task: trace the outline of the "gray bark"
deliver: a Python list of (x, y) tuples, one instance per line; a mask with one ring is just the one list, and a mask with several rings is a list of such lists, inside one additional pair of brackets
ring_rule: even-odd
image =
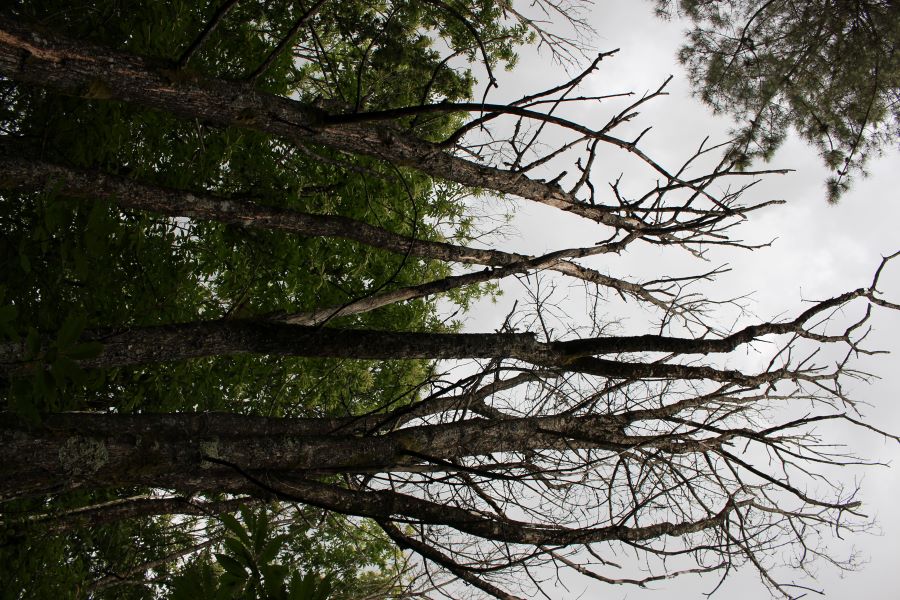
[(179, 490), (183, 492), (260, 493), (258, 486), (228, 465), (238, 465), (243, 472), (263, 479), (271, 477), (305, 478), (324, 474), (393, 471), (420, 471), (423, 464), (434, 464), (446, 470), (451, 461), (466, 457), (508, 453), (586, 448), (618, 452), (637, 447), (652, 447), (669, 454), (707, 452), (729, 438), (726, 434), (698, 442), (687, 435), (641, 436), (622, 433), (630, 421), (648, 417), (642, 413), (611, 416), (556, 416), (495, 419), (471, 419), (454, 423), (408, 427), (378, 435), (358, 436), (334, 429), (333, 419), (279, 419), (211, 413), (197, 414), (115, 414), (61, 413), (47, 416), (40, 426), (29, 426), (9, 417), (0, 428), (0, 439), (4, 448), (4, 460), (0, 467), (0, 497), (7, 499), (79, 488), (93, 489), (138, 486)]
[[(656, 362), (634, 362), (601, 358), (596, 355), (645, 352), (661, 352), (681, 354), (700, 354), (729, 351), (762, 335), (797, 332), (802, 326), (795, 322), (752, 326), (722, 339), (696, 339), (651, 335), (593, 338), (553, 342), (539, 342), (532, 333), (499, 333), (485, 334), (402, 332), (307, 327), (258, 319), (235, 319), (145, 327), (119, 331), (87, 332), (82, 341), (100, 341), (103, 347), (97, 357), (77, 361), (84, 368), (104, 368), (174, 361), (221, 355), (255, 354), (372, 360), (443, 359), (516, 359), (547, 369), (624, 379), (707, 379), (753, 386), (782, 377), (784, 373), (776, 371), (754, 375), (709, 367)], [(24, 361), (24, 342), (0, 344), (0, 377), (24, 377), (43, 366), (39, 361)], [(865, 293), (861, 290), (846, 296)]]
[(223, 198), (208, 194), (149, 185), (96, 171), (78, 170), (55, 164), (11, 156), (16, 149), (0, 147), (8, 156), (0, 156), (0, 187), (41, 188), (53, 183), (61, 193), (73, 197), (109, 200), (122, 207), (155, 212), (172, 216), (213, 220), (243, 227), (279, 230), (299, 235), (342, 238), (401, 254), (442, 261), (484, 265), (496, 269), (462, 275), (369, 296), (346, 304), (287, 316), (285, 322), (304, 325), (314, 325), (333, 318), (362, 313), (395, 303), (446, 292), (467, 285), (473, 285), (532, 270), (552, 270), (601, 286), (611, 288), (666, 309), (667, 305), (641, 285), (615, 278), (577, 264), (568, 259), (622, 251), (635, 237), (627, 237), (619, 241), (586, 248), (574, 248), (555, 251), (542, 256), (531, 256), (490, 249), (480, 249), (442, 242), (416, 239), (345, 217), (313, 214), (261, 205), (240, 198)]
[[(140, 486), (195, 492), (244, 493), (261, 497), (280, 497), (348, 514), (386, 520), (400, 516), (447, 526), (484, 538), (524, 544), (578, 544), (620, 539), (632, 541), (694, 532), (721, 524), (726, 512), (693, 522), (679, 523), (664, 522), (644, 527), (612, 526), (578, 529), (527, 523), (385, 490), (360, 491), (314, 481), (314, 477), (328, 472), (349, 474), (415, 465), (425, 460), (441, 465), (443, 470), (453, 470), (452, 461), (464, 456), (533, 451), (543, 449), (599, 448), (618, 453), (631, 448), (653, 448), (663, 453), (708, 453), (727, 440), (727, 436), (699, 441), (676, 434), (654, 437), (622, 434), (626, 416), (557, 416), (497, 420), (477, 419), (446, 424), (412, 427), (373, 437), (330, 435), (314, 427), (314, 420), (288, 420), (244, 417), (252, 434), (234, 427), (234, 415), (198, 414), (127, 415), (72, 413), (49, 415), (40, 426), (28, 426), (7, 418), (0, 428), (0, 441), (5, 449), (0, 471), (0, 496), (4, 499), (76, 489), (93, 489)], [(282, 433), (296, 423), (296, 432)]]
[(453, 155), (441, 145), (417, 138), (388, 126), (347, 123), (329, 123), (328, 114), (318, 107), (257, 91), (248, 85), (229, 81), (203, 78), (186, 78), (183, 74), (144, 58), (70, 39), (45, 31), (37, 32), (21, 23), (5, 18), (0, 20), (0, 73), (14, 80), (78, 96), (101, 100), (114, 99), (191, 118), (199, 118), (213, 123), (263, 131), (302, 145), (317, 145), (384, 160), (399, 166), (411, 167), (436, 178), (453, 181), (472, 188), (489, 189), (549, 205), (595, 221), (629, 230), (634, 228), (634, 223), (605, 209), (581, 202), (556, 184), (532, 179), (523, 174), (476, 163)]

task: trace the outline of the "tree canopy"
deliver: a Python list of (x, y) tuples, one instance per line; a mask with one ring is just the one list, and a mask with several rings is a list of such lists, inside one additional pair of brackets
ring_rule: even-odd
[[(708, 247), (756, 248), (732, 235), (734, 226), (776, 202), (743, 200), (756, 177), (728, 147), (702, 144), (673, 169), (651, 157), (627, 128), (644, 104), (664, 94), (583, 96), (579, 88), (611, 55), (601, 53), (580, 72), (511, 102), (491, 103), (495, 69), (514, 66), (517, 46), (547, 44), (561, 61), (577, 57), (583, 20), (565, 3), (409, 1), (328, 3), (227, 0), (219, 4), (95, 1), (82, 5), (44, 0), (14, 3), (0, 18), (0, 216), (4, 265), (0, 291), (0, 448), (0, 575), (12, 597), (330, 599), (451, 596), (463, 585), (500, 599), (534, 592), (536, 569), (551, 563), (607, 584), (640, 584), (682, 574), (755, 568), (772, 591), (792, 595), (779, 573), (783, 548), (793, 550), (798, 568), (822, 556), (829, 531), (865, 527), (854, 492), (835, 480), (814, 485), (823, 466), (856, 463), (851, 454), (820, 447), (814, 427), (832, 419), (879, 431), (846, 412), (845, 379), (863, 376), (853, 367), (872, 308), (900, 309), (877, 290), (887, 257), (869, 285), (816, 303), (790, 318), (723, 326), (716, 322), (718, 301), (690, 292), (690, 284), (715, 279), (718, 269), (639, 281), (593, 268), (584, 260), (650, 244), (703, 258)], [(462, 332), (452, 313), (495, 291), (499, 279), (547, 274), (583, 285), (590, 303), (637, 302), (652, 315), (643, 332), (626, 335), (598, 312), (586, 330), (559, 321), (536, 288), (531, 302), (488, 333)], [(483, 246), (475, 207), (490, 195), (538, 203), (592, 222), (600, 242), (532, 255)], [(626, 153), (649, 175), (645, 188), (603, 172), (604, 152)], [(615, 562), (623, 547), (661, 563), (635, 575)], [(585, 105), (609, 106), (605, 123), (590, 126), (570, 117)], [(732, 359), (733, 351), (753, 345), (768, 353), (760, 367)], [(567, 17), (572, 35), (550, 29), (540, 13)], [(812, 408), (801, 415), (790, 408), (800, 400)]]
[(896, 144), (900, 131), (900, 58), (895, 51), (900, 37), (900, 7), (889, 0), (848, 2), (831, 0), (747, 0), (724, 2), (705, 0), (656, 0), (662, 14), (677, 12), (690, 18), (693, 24), (679, 57), (688, 70), (698, 97), (718, 111), (733, 115), (740, 124), (735, 132), (742, 152), (750, 159), (757, 156), (770, 157), (792, 128), (817, 148), (832, 174), (827, 183), (828, 199), (835, 202), (848, 187), (853, 174), (863, 172), (868, 157)]

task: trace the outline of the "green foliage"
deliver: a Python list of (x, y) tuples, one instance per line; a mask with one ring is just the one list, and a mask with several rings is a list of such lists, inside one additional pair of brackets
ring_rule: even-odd
[[(239, 518), (226, 514), (218, 516), (224, 531), (220, 551), (198, 553), (173, 581), (168, 598), (172, 600), (222, 600), (236, 598), (267, 600), (340, 600), (381, 589), (386, 595), (392, 584), (391, 573), (399, 556), (389, 540), (374, 527), (363, 522), (355, 529), (345, 518), (328, 515), (314, 529), (305, 525), (315, 513), (307, 508), (287, 509), (278, 512), (252, 511), (242, 507)], [(285, 513), (292, 517), (284, 520)]]
[(330, 576), (320, 578), (311, 572), (301, 575), (284, 564), (275, 561), (281, 551), (288, 536), (283, 534), (273, 534), (266, 510), (255, 513), (243, 507), (241, 513), (243, 523), (232, 515), (222, 514), (219, 518), (227, 533), (223, 541), (223, 552), (214, 554), (216, 563), (209, 562), (208, 555), (202, 555), (195, 560), (174, 579), (170, 600), (224, 600), (234, 598), (266, 600), (326, 600), (331, 597), (332, 580)]
[[(428, 361), (359, 361), (238, 356), (117, 369), (82, 369), (75, 363), (98, 353), (98, 343), (81, 341), (84, 332), (210, 319), (258, 316), (341, 305), (353, 299), (447, 276), (449, 267), (335, 239), (307, 238), (121, 209), (113, 198), (63, 195), (53, 181), (40, 190), (2, 190), (0, 198), (0, 342), (24, 343), (31, 376), (1, 382), (3, 409), (37, 422), (43, 413), (68, 410), (130, 412), (223, 411), (274, 416), (358, 415), (409, 400), (433, 371)], [(351, 157), (317, 148), (299, 149), (263, 134), (212, 125), (111, 101), (103, 82), (95, 82), (79, 97), (64, 95), (0, 80), (0, 131), (15, 138), (27, 156), (181, 189), (247, 199), (266, 205), (348, 217), (421, 239), (443, 240), (447, 233), (465, 239), (469, 224), (458, 187), (370, 159)], [(189, 530), (216, 531), (208, 519), (148, 517), (55, 534), (48, 524), (67, 511), (111, 500), (110, 492), (65, 492), (49, 498), (9, 501), (9, 511), (43, 516), (41, 522), (9, 522), (0, 527), (0, 576), (9, 597), (80, 597), (110, 573), (155, 585), (112, 585), (91, 590), (96, 598), (150, 598), (170, 591), (173, 598), (344, 598), (387, 586), (402, 573), (402, 555), (375, 525), (299, 506), (276, 526), (265, 511), (220, 517), (225, 538), (198, 551)], [(321, 10), (298, 37), (293, 52), (281, 55), (254, 85), (266, 91), (315, 103), (332, 111), (374, 110), (469, 97), (475, 81), (468, 67), (444, 59), (449, 52), (468, 60), (486, 60), (493, 67), (514, 61), (514, 47), (526, 38), (524, 27), (503, 25), (501, 4), (488, 2), (433, 4), (411, 1), (342, 4), (341, 10)], [(181, 72), (172, 67), (211, 16), (219, 3), (138, 1), (19, 0), (6, 7), (16, 17), (48, 29), (148, 57), (173, 79), (209, 76), (240, 80), (256, 70), (303, 10), (301, 3), (240, 1)], [(396, 304), (365, 314), (334, 319), (329, 325), (410, 331), (447, 330), (431, 299)], [(426, 138), (441, 139), (458, 126), (458, 115), (444, 114), (400, 123)], [(486, 286), (455, 291), (450, 299), (462, 306), (493, 288)]]
[(677, 8), (695, 23), (680, 54), (700, 98), (716, 110), (734, 115), (741, 124), (736, 133), (743, 154), (768, 158), (782, 142), (791, 127), (817, 148), (833, 175), (827, 184), (829, 201), (836, 201), (847, 188), (850, 175), (862, 172), (867, 158), (895, 142), (900, 134), (900, 105), (897, 101), (897, 90), (900, 85), (900, 58), (894, 50), (900, 35), (900, 6), (895, 2), (876, 0), (849, 2), (837, 0), (747, 0), (724, 2), (705, 0), (656, 0), (662, 13)]
[[(63, 536), (55, 534), (40, 523), (5, 523), (0, 530), (0, 573), (3, 583), (2, 599), (58, 598), (63, 600), (84, 598), (90, 590), (96, 598), (147, 600), (155, 597), (152, 589), (140, 586), (127, 586), (91, 589), (93, 583), (115, 574), (127, 575), (135, 566), (161, 560), (174, 548), (190, 546), (192, 537), (166, 519), (142, 519), (111, 524), (98, 527), (79, 527)], [(67, 508), (109, 500), (114, 496), (95, 493), (71, 493), (64, 499), (57, 499), (50, 503), (60, 513)], [(41, 500), (19, 501), (16, 507), (23, 513), (44, 513), (48, 504)], [(176, 565), (163, 563), (155, 568), (157, 576), (166, 577)]]
[[(18, 329), (2, 326), (9, 340), (22, 335), (55, 338), (67, 314), (81, 315), (87, 328), (130, 326), (297, 311), (339, 305), (377, 290), (389, 290), (448, 275), (447, 266), (420, 261), (342, 241), (292, 236), (121, 211), (108, 201), (64, 198), (50, 186), (42, 192), (5, 192), (0, 214), (7, 300), (3, 323), (10, 324), (15, 313)], [(453, 228), (461, 213), (451, 193), (435, 189), (425, 177), (362, 159), (343, 167), (339, 156), (312, 157), (265, 135), (218, 128), (112, 102), (92, 102), (9, 85), (5, 127), (26, 140), (41, 140), (41, 155), (54, 161), (121, 174), (164, 185), (253, 199), (265, 204), (350, 217), (423, 238), (440, 239), (434, 223)], [(266, 364), (254, 357), (210, 359), (188, 364), (117, 370), (80, 379), (63, 357), (34, 357), (36, 362), (59, 362), (50, 372), (39, 368), (29, 387), (20, 382), (10, 392), (9, 405), (22, 414), (110, 405), (119, 410), (232, 410), (278, 414), (330, 413), (342, 408), (340, 399), (357, 392), (370, 393), (374, 404), (415, 383), (424, 371), (422, 365), (371, 365), (282, 359)], [(90, 12), (48, 2), (21, 6), (27, 16), (69, 33), (171, 61), (201, 27), (204, 17), (193, 3), (135, 3), (126, 10), (114, 2), (97, 4)], [(294, 3), (265, 17), (262, 32), (251, 26), (262, 19), (261, 5), (241, 2), (190, 66), (212, 75), (234, 77), (251, 70), (266, 54), (265, 34), (287, 29), (293, 18)], [(407, 77), (399, 62), (419, 69), (438, 65), (413, 22), (401, 26), (408, 38), (379, 35), (372, 64), (363, 63), (374, 87), (389, 86), (393, 103), (416, 102), (422, 77)], [(334, 320), (334, 325), (413, 330), (442, 329), (431, 300), (387, 307), (367, 315)], [(336, 46), (354, 26), (370, 32), (426, 16), (405, 4), (387, 16), (372, 10), (336, 15), (337, 23), (322, 19), (320, 39)], [(265, 85), (272, 92), (315, 96), (321, 88), (311, 66), (285, 65), (268, 72)], [(441, 71), (432, 93), (467, 94), (470, 75)], [(363, 56), (348, 57), (335, 87), (352, 86)], [(346, 373), (350, 387), (337, 390), (320, 384), (333, 369)]]

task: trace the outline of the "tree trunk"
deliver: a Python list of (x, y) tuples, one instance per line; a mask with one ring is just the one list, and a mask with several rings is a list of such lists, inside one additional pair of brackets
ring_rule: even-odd
[[(441, 242), (421, 240), (405, 236), (352, 219), (336, 216), (312, 214), (256, 204), (247, 200), (219, 197), (208, 194), (150, 185), (96, 171), (79, 170), (43, 161), (25, 159), (13, 156), (0, 156), (0, 187), (42, 188), (52, 184), (60, 187), (54, 189), (67, 196), (111, 201), (122, 207), (159, 213), (171, 216), (213, 220), (228, 224), (251, 228), (278, 230), (299, 235), (343, 238), (402, 254), (444, 261), (500, 266), (517, 262), (529, 257), (493, 250), (477, 249)], [(15, 152), (14, 146), (5, 152)]]
[[(616, 378), (706, 379), (752, 386), (784, 377), (780, 370), (750, 376), (738, 371), (660, 362), (634, 362), (599, 358), (595, 355), (644, 352), (662, 352), (678, 354), (700, 354), (729, 351), (764, 334), (797, 332), (801, 326), (795, 322), (751, 326), (722, 339), (694, 339), (651, 335), (592, 338), (553, 342), (539, 342), (532, 333), (454, 333), (400, 332), (309, 327), (258, 319), (234, 319), (134, 328), (121, 331), (89, 332), (82, 336), (82, 341), (99, 341), (103, 346), (97, 357), (76, 361), (84, 368), (106, 368), (174, 361), (211, 356), (253, 354), (370, 360), (445, 359), (510, 359), (523, 361), (547, 369)], [(0, 344), (0, 377), (24, 377), (42, 366), (40, 358), (25, 360), (25, 342)], [(839, 298), (854, 297), (865, 292), (861, 290)]]
[(30, 28), (10, 19), (0, 19), (0, 73), (12, 79), (87, 98), (124, 101), (190, 118), (198, 118), (217, 124), (248, 128), (276, 135), (300, 145), (312, 144), (384, 160), (395, 165), (414, 168), (435, 178), (453, 181), (471, 188), (488, 189), (542, 203), (603, 223), (631, 230), (634, 224), (606, 209), (579, 201), (556, 184), (531, 179), (524, 174), (479, 164), (454, 156), (439, 144), (420, 139), (390, 127), (350, 123), (328, 124), (328, 115), (322, 109), (289, 99), (257, 91), (248, 85), (229, 81), (191, 77), (148, 59), (69, 39), (47, 32), (36, 33)]
[(356, 436), (334, 428), (333, 419), (280, 419), (212, 413), (196, 414), (140, 414), (136, 415), (71, 413), (48, 415), (38, 427), (7, 420), (0, 429), (5, 461), (0, 466), (0, 497), (6, 499), (57, 492), (69, 489), (99, 489), (138, 486), (194, 492), (262, 494), (253, 478), (264, 480), (270, 477), (304, 478), (336, 473), (419, 472), (429, 465), (440, 470), (454, 470), (453, 461), (467, 457), (546, 450), (600, 449), (618, 452), (637, 447), (653, 447), (668, 454), (710, 451), (728, 436), (695, 441), (689, 435), (639, 436), (622, 433), (630, 421), (655, 417), (656, 411), (642, 411), (624, 415), (596, 416), (555, 416), (494, 419), (473, 419), (445, 424), (408, 427), (380, 435)]
[[(302, 325), (314, 325), (337, 317), (362, 313), (392, 304), (446, 292), (461, 287), (495, 280), (514, 274), (537, 270), (552, 270), (623, 293), (668, 310), (667, 304), (641, 285), (615, 278), (567, 260), (621, 251), (634, 237), (591, 247), (563, 249), (540, 256), (531, 256), (490, 249), (480, 249), (442, 242), (415, 239), (345, 217), (313, 214), (261, 205), (248, 201), (149, 185), (96, 171), (79, 170), (45, 162), (0, 155), (0, 187), (42, 188), (53, 182), (59, 192), (68, 196), (107, 200), (126, 208), (155, 212), (172, 216), (213, 220), (243, 227), (278, 230), (299, 235), (342, 238), (401, 254), (436, 260), (490, 266), (495, 270), (448, 277), (441, 280), (381, 293), (341, 305), (290, 315), (281, 321)], [(16, 152), (13, 145), (1, 149), (8, 154)]]

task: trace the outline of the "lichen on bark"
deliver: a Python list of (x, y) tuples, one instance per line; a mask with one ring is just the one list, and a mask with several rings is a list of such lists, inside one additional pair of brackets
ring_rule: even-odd
[(209, 469), (217, 466), (212, 462), (206, 459), (208, 458), (217, 459), (221, 458), (219, 455), (219, 437), (214, 437), (214, 438), (202, 441), (201, 441), (199, 445), (202, 459), (200, 465), (201, 469)]
[(77, 478), (87, 476), (95, 473), (109, 461), (109, 453), (105, 443), (99, 439), (80, 436), (69, 437), (59, 448), (59, 463), (65, 474), (71, 478)]

